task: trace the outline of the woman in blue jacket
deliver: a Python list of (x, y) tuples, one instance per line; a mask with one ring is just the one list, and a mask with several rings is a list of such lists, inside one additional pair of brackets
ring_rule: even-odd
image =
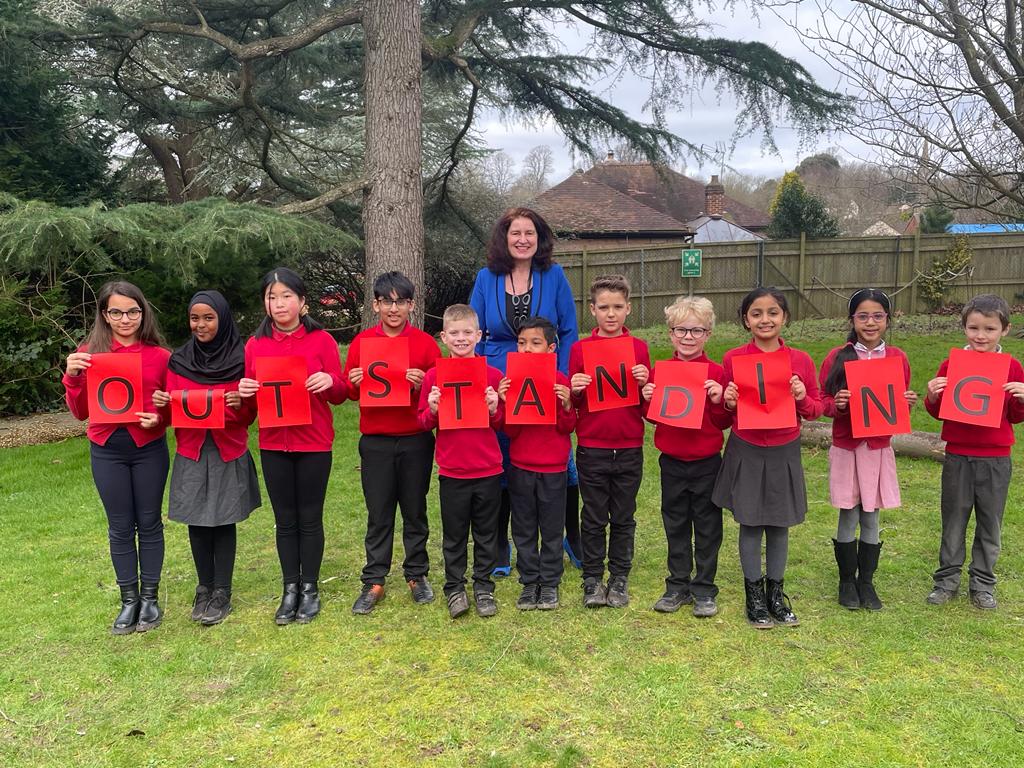
[[(505, 372), (507, 352), (516, 350), (519, 325), (530, 316), (542, 316), (554, 324), (558, 333), (558, 369), (567, 376), (570, 347), (579, 339), (576, 312), (572, 290), (562, 268), (552, 261), (554, 234), (542, 217), (531, 209), (520, 207), (507, 210), (494, 227), (487, 254), (487, 266), (477, 274), (469, 303), (477, 313), (483, 337), (476, 351), (487, 358), (488, 364)], [(566, 508), (567, 537), (565, 547), (573, 564), (579, 567), (578, 490), (574, 463), (570, 461)], [(510, 571), (508, 537), (509, 509), (507, 492), (503, 492), (499, 537), (498, 565), (495, 575), (508, 575)], [(506, 464), (508, 460), (508, 441), (502, 432), (498, 434)]]

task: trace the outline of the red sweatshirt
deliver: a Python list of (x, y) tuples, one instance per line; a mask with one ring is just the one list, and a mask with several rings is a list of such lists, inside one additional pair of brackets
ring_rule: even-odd
[[(395, 436), (411, 435), (424, 431), (418, 420), (418, 390), (413, 390), (409, 406), (397, 406), (360, 408), (360, 433), (365, 434), (377, 434)], [(437, 359), (441, 354), (437, 344), (429, 334), (407, 323), (399, 335), (408, 339), (410, 368), (427, 371), (434, 367)], [(345, 382), (349, 381), (349, 372), (354, 368), (364, 368), (373, 360), (360, 360), (361, 339), (369, 337), (386, 337), (383, 325), (378, 325), (360, 332), (352, 341), (347, 354), (344, 369)], [(348, 384), (348, 398), (359, 401), (360, 388)]]
[[(586, 390), (571, 397), (577, 409), (577, 422), (576, 429), (578, 445), (585, 447), (611, 449), (642, 447), (645, 427), (644, 416), (646, 405), (641, 394), (639, 405), (606, 410), (593, 413), (588, 410)], [(584, 372), (582, 344), (598, 343), (602, 338), (595, 327), (590, 337), (579, 340), (571, 347), (569, 362), (569, 379), (575, 374)], [(623, 334), (633, 340), (636, 363), (651, 368), (648, 346), (643, 340), (630, 336), (628, 329), (623, 328)]]
[[(504, 408), (499, 399), (497, 411), (490, 418), (490, 427), (437, 430), (435, 456), (439, 475), (461, 479), (475, 479), (502, 474), (502, 457), (495, 432), (503, 426)], [(426, 374), (420, 391), (418, 420), (424, 430), (432, 430), (438, 426), (438, 415), (431, 413), (427, 401), (431, 389), (436, 385), (437, 369), (432, 367)], [(498, 369), (487, 366), (487, 384), (497, 390), (503, 375)]]
[[(694, 461), (708, 458), (720, 452), (723, 444), (723, 431), (732, 425), (732, 414), (726, 411), (722, 402), (716, 405), (707, 400), (700, 429), (691, 429), (674, 426), (660, 422), (655, 422), (654, 444), (661, 452), (681, 461)], [(708, 364), (708, 378), (720, 383), (724, 388), (728, 382), (723, 367), (710, 359), (703, 352), (698, 357), (687, 362)], [(656, 364), (650, 381), (656, 381), (658, 367)], [(677, 352), (672, 359), (680, 360)]]
[(310, 396), (312, 424), (307, 425), (259, 429), (259, 448), (265, 450), (294, 451), (331, 451), (334, 439), (333, 416), (328, 403), (339, 404), (345, 400), (348, 388), (342, 373), (337, 342), (325, 331), (317, 330), (310, 333), (300, 324), (298, 329), (287, 335), (274, 328), (270, 337), (251, 337), (245, 346), (246, 378), (255, 378), (255, 357), (300, 356), (306, 359), (308, 374), (324, 371), (332, 377), (333, 384), (326, 392)]
[[(160, 414), (160, 423), (152, 429), (144, 429), (136, 422), (125, 424), (89, 424), (86, 435), (90, 441), (99, 445), (105, 445), (110, 436), (120, 427), (126, 427), (137, 446), (141, 447), (163, 436), (169, 421), (169, 408), (156, 408), (152, 399), (153, 391), (166, 389), (167, 363), (171, 351), (155, 345), (138, 343), (124, 347), (114, 338), (110, 352), (120, 354), (141, 353), (143, 394), (143, 400), (137, 411)], [(88, 368), (79, 376), (64, 375), (62, 380), (66, 392), (65, 399), (71, 413), (79, 420), (89, 419), (87, 382)], [(84, 344), (75, 351), (88, 352)]]
[[(176, 452), (194, 461), (199, 459), (202, 446), (206, 439), (207, 433), (211, 433), (221, 458), (225, 462), (233, 461), (246, 453), (248, 436), (248, 427), (256, 418), (256, 397), (241, 398), (241, 407), (237, 409), (225, 405), (225, 427), (221, 429), (212, 429), (179, 427), (175, 427)], [(200, 384), (170, 370), (167, 374), (167, 391), (182, 390), (222, 390), (226, 392), (238, 391), (238, 382), (210, 384)]]
[[(783, 429), (771, 429), (741, 430), (734, 426), (732, 432), (746, 442), (763, 447), (781, 445), (791, 442), (800, 436), (800, 419), (814, 420), (821, 416), (823, 409), (814, 363), (807, 353), (785, 346), (783, 339), (779, 338), (780, 345), (789, 353), (792, 372), (799, 377), (806, 389), (805, 399), (796, 402), (797, 422), (794, 427)], [(747, 344), (725, 352), (723, 366), (728, 382), (733, 380), (732, 359), (740, 355), (757, 354), (764, 352), (752, 341)]]
[[(566, 410), (558, 400), (556, 409), (557, 413), (557, 420), (555, 425), (505, 425), (504, 430), (510, 439), (510, 462), (519, 469), (541, 473), (557, 473), (566, 471), (571, 444), (570, 436), (576, 426), (577, 418), (575, 409)], [(556, 372), (556, 383), (569, 387), (569, 379), (560, 372)]]
[[(852, 436), (852, 431), (849, 407), (841, 410), (836, 407), (833, 395), (827, 393), (824, 386), (837, 353), (847, 345), (830, 350), (820, 369), (819, 381), (824, 415), (832, 418), (832, 442), (836, 447), (853, 450), (865, 441), (870, 449), (875, 450), (885, 448), (891, 444), (891, 436), (877, 436), (857, 439)], [(883, 355), (871, 359), (895, 357), (902, 359), (905, 377), (905, 390), (910, 388), (911, 374), (909, 362), (905, 354), (900, 349), (886, 345)], [(897, 403), (906, 403), (902, 396), (902, 392), (897, 392)]]
[[(959, 455), (988, 457), (1009, 456), (1015, 440), (1012, 424), (1024, 422), (1024, 404), (1008, 393), (1004, 393), (1004, 399), (1002, 405), (1002, 418), (998, 427), (991, 428), (947, 420), (943, 422), (941, 436), (947, 443), (945, 452)], [(1019, 361), (1012, 357), (1010, 363), (1008, 381), (1024, 381), (1024, 369)], [(939, 412), (941, 405), (941, 397), (934, 402), (925, 397), (925, 408), (934, 418), (939, 419)], [(946, 375), (949, 363), (948, 358), (941, 363), (936, 376), (941, 377)], [(951, 391), (948, 387), (943, 393), (945, 397)]]

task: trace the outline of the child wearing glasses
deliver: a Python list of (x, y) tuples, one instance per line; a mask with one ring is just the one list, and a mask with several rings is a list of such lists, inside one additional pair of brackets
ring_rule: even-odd
[[(714, 328), (715, 315), (712, 303), (704, 297), (680, 297), (664, 310), (674, 351), (672, 360), (708, 364), (708, 374), (704, 384), (707, 400), (700, 429), (690, 429), (657, 422), (653, 441), (661, 453), (661, 509), (668, 547), (668, 575), (665, 592), (652, 608), (657, 612), (671, 613), (692, 602), (694, 617), (707, 618), (717, 614), (715, 577), (723, 534), (722, 509), (713, 502), (711, 496), (721, 464), (723, 430), (731, 426), (731, 416), (721, 403), (727, 381), (723, 367), (707, 357), (704, 347)], [(642, 391), (645, 402), (652, 400), (660, 362)]]
[[(838, 601), (841, 606), (854, 610), (862, 607), (875, 612), (883, 607), (873, 584), (873, 576), (878, 564), (881, 545), (879, 530), (879, 509), (899, 507), (901, 502), (891, 437), (881, 436), (856, 439), (852, 435), (849, 405), (851, 393), (847, 386), (845, 367), (847, 361), (896, 357), (902, 361), (905, 384), (904, 399), (912, 406), (917, 400), (917, 393), (910, 389), (910, 367), (906, 355), (896, 347), (888, 346), (884, 339), (891, 314), (890, 298), (881, 290), (866, 288), (854, 293), (849, 300), (848, 315), (851, 328), (845, 345), (832, 350), (821, 364), (820, 377), (824, 414), (832, 418), (832, 443), (829, 454), (831, 504), (839, 509), (838, 529), (833, 544), (839, 574)], [(858, 522), (860, 527), (860, 540), (856, 537)]]

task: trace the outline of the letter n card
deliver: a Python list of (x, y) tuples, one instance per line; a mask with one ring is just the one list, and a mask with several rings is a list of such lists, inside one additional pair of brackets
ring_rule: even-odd
[(903, 394), (907, 388), (903, 361), (898, 356), (872, 359), (846, 361), (845, 368), (847, 387), (851, 394), (849, 405), (852, 435), (857, 439), (876, 436), (888, 436), (911, 432), (909, 406)]
[(614, 338), (604, 338), (586, 342), (582, 346), (584, 372), (592, 378), (592, 384), (586, 389), (587, 404), (589, 411), (593, 412), (638, 405), (640, 398), (639, 388), (632, 374), (632, 369), (636, 364), (635, 348), (631, 336), (621, 336)]

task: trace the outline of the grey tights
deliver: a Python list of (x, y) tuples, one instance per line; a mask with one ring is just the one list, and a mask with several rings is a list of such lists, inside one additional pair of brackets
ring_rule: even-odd
[(836, 539), (840, 544), (855, 541), (858, 522), (860, 526), (860, 539), (866, 544), (878, 544), (880, 540), (879, 519), (879, 511), (865, 512), (859, 505), (851, 509), (840, 509)]
[(763, 538), (765, 542), (766, 573), (769, 579), (779, 581), (783, 580), (788, 554), (788, 528), (773, 526), (752, 526), (740, 525), (739, 540), (739, 550), (741, 565), (745, 579), (749, 581), (759, 580), (762, 574), (761, 567), (761, 543)]

